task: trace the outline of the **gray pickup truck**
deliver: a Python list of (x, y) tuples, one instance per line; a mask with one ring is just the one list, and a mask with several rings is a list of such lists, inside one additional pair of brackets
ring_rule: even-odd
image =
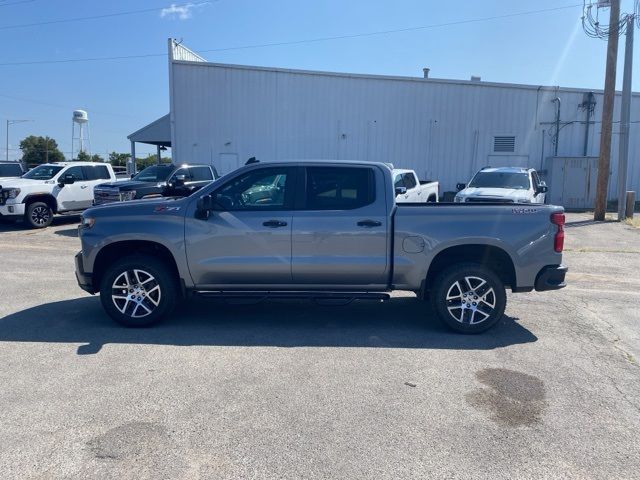
[(260, 163), (247, 166), (220, 178), (187, 198), (138, 201), (94, 207), (84, 213), (79, 230), (83, 250), (76, 255), (76, 275), (81, 288), (92, 294), (99, 292), (103, 307), (112, 318), (126, 326), (150, 326), (169, 314), (179, 298), (194, 295), (220, 297), (343, 299), (386, 300), (393, 289), (414, 291), (419, 300), (430, 300), (439, 317), (452, 329), (466, 333), (484, 332), (501, 318), (506, 306), (506, 286), (514, 292), (562, 289), (567, 269), (562, 263), (564, 213), (562, 207), (542, 205), (396, 203), (391, 169), (385, 164), (358, 162), (299, 162), (295, 163)]

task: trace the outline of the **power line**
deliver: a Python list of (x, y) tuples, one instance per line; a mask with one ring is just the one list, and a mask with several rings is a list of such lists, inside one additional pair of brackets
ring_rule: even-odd
[[(491, 16), (472, 19), (460, 20), (442, 23), (397, 29), (332, 36), (290, 41), (267, 43), (221, 48), (196, 50), (200, 53), (220, 52), (238, 50), (302, 44), (347, 39), (367, 37), (423, 30), (503, 19), (569, 9), (583, 6), (581, 4), (574, 4), (565, 6), (519, 12), (508, 14)], [(43, 60), (0, 63), (0, 66), (11, 66), (45, 64), (68, 63), (100, 61), (123, 60), (135, 59), (166, 56), (166, 53), (151, 53), (146, 54), (100, 57), (91, 57), (70, 59), (52, 60)]]
[[(0, 97), (18, 101), (32, 103), (47, 106), (54, 108), (59, 108), (68, 110), (72, 110), (68, 105), (63, 105), (42, 101), (25, 98), (18, 97), (1, 94), (0, 93)], [(134, 119), (137, 119), (138, 117), (121, 113), (108, 112), (98, 111), (88, 108), (92, 114), (108, 115), (126, 117)]]
[(0, 7), (1, 7), (20, 4), (29, 3), (36, 1), (37, 0), (18, 0), (20, 1), (16, 1), (9, 3), (0, 3)]
[[(216, 0), (210, 0), (197, 3), (172, 4), (167, 6), (119, 12), (90, 16), (53, 20), (23, 24), (19, 24), (0, 26), (0, 30), (24, 28), (47, 25), (99, 19), (130, 15), (160, 11), (166, 8), (170, 8), (174, 9), (184, 7), (188, 8), (193, 7), (197, 7), (209, 4)], [(23, 2), (30, 1), (35, 1), (33, 0), (23, 0)]]

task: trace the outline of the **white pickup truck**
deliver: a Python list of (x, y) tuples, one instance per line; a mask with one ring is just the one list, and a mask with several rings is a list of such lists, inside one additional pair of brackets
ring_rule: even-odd
[(17, 220), (22, 219), (33, 228), (44, 228), (51, 224), (54, 214), (66, 214), (80, 212), (93, 205), (93, 189), (96, 185), (109, 181), (115, 181), (116, 177), (110, 164), (94, 162), (63, 162), (39, 165), (21, 177), (4, 181), (0, 187), (0, 220)]
[(436, 181), (420, 181), (417, 176), (414, 170), (402, 169), (393, 169), (392, 171), (394, 186), (396, 190), (396, 202), (401, 203), (418, 203), (439, 202), (439, 183)]
[(545, 204), (548, 189), (545, 182), (541, 180), (537, 172), (533, 168), (510, 167), (485, 167), (475, 174), (468, 184), (461, 183), (457, 185), (458, 191), (454, 199), (455, 203), (520, 203)]

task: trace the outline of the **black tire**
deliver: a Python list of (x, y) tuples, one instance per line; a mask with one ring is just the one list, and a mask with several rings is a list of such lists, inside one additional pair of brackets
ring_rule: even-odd
[(494, 325), (502, 318), (506, 305), (506, 291), (503, 283), (493, 271), (479, 264), (469, 263), (464, 263), (450, 267), (439, 274), (434, 283), (434, 287), (431, 291), (430, 299), (433, 307), (442, 321), (450, 328), (460, 333), (480, 333), (486, 331)]
[[(102, 277), (100, 287), (100, 298), (104, 309), (115, 321), (124, 326), (131, 327), (147, 327), (157, 323), (172, 312), (176, 303), (178, 287), (173, 275), (165, 263), (159, 259), (149, 255), (140, 254), (125, 257), (117, 261), (107, 269)], [(129, 279), (126, 289), (125, 282)]]
[(43, 202), (36, 202), (28, 203), (25, 213), (25, 223), (32, 228), (36, 228), (36, 229), (48, 227), (52, 222), (54, 214), (53, 211), (49, 205)]

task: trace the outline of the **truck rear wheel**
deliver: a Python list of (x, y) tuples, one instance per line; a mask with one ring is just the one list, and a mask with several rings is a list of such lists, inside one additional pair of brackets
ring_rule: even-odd
[(37, 201), (28, 204), (25, 213), (25, 222), (32, 228), (44, 228), (50, 225), (52, 222), (54, 214), (50, 206), (46, 203)]
[(497, 323), (504, 313), (506, 305), (506, 291), (503, 283), (493, 271), (481, 265), (472, 263), (465, 263), (450, 267), (438, 275), (430, 296), (433, 308), (438, 314), (440, 318), (449, 328), (462, 333), (479, 333), (487, 330)]
[(146, 327), (157, 323), (171, 312), (175, 306), (177, 286), (170, 271), (163, 262), (149, 255), (131, 255), (117, 261), (109, 267), (102, 277), (100, 288), (100, 298), (104, 309), (116, 322), (128, 327)]

